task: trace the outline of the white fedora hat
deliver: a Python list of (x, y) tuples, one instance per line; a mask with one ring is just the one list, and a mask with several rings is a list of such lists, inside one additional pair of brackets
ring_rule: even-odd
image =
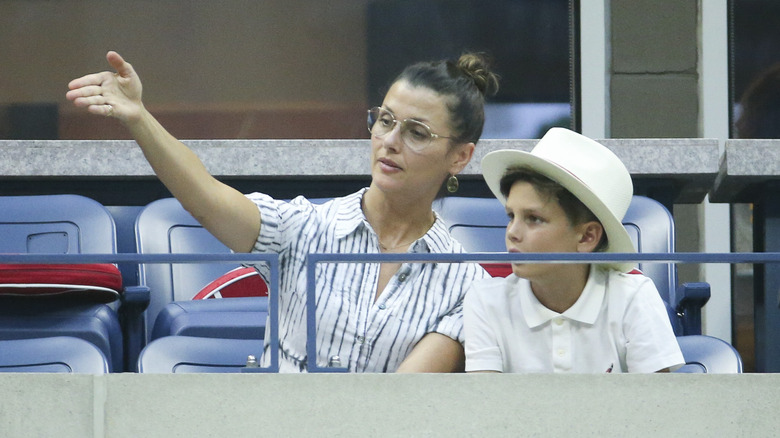
[[(500, 191), (500, 180), (510, 168), (527, 168), (537, 172), (558, 183), (569, 191), (594, 213), (603, 226), (608, 239), (608, 245), (605, 251), (615, 253), (636, 253), (635, 247), (621, 222), (632, 200), (633, 186), (629, 172), (617, 156), (601, 144), (577, 133), (563, 128), (551, 128), (529, 153), (516, 150), (497, 150), (486, 155), (481, 162), (483, 176), (494, 195), (505, 205), (507, 199)], [(613, 268), (623, 271), (629, 271), (635, 267), (634, 262), (610, 263)]]

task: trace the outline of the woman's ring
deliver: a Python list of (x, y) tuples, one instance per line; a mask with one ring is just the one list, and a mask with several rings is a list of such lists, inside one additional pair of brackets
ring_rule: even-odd
[(113, 113), (113, 106), (109, 104), (108, 105), (108, 111), (106, 115), (107, 117), (111, 117)]

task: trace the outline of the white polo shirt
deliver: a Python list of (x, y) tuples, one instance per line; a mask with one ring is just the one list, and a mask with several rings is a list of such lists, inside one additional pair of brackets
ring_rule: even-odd
[(572, 307), (560, 314), (549, 309), (540, 303), (531, 290), (529, 282), (514, 275), (474, 282), (466, 298), (464, 310), (466, 365), (466, 371), (486, 370), (522, 373), (545, 373), (554, 372), (587, 373), (624, 372), (648, 373), (683, 364), (684, 360), (675, 337), (663, 302), (652, 281), (643, 275), (621, 273), (617, 271), (598, 268), (592, 265), (588, 280), (581, 296)]
[[(354, 372), (394, 372), (425, 333), (438, 332), (463, 343), (462, 305), (465, 293), (472, 280), (490, 277), (481, 266), (473, 263), (429, 263), (403, 264), (376, 301), (375, 296), (380, 264), (320, 263), (316, 277), (317, 309), (317, 362), (319, 366), (327, 366), (332, 357), (338, 356), (342, 366)], [(306, 254), (311, 253), (379, 253), (377, 236), (365, 218), (361, 206), (362, 197), (367, 188), (356, 193), (319, 205), (313, 204), (301, 196), (287, 203), (259, 193), (246, 195), (260, 208), (262, 227), (252, 252), (277, 252), (280, 257), (279, 331), (280, 343), (280, 372), (304, 372), (307, 366), (306, 341)], [(427, 233), (410, 246), (410, 252), (451, 253), (463, 252), (461, 245), (453, 240), (438, 214), (435, 222)], [(261, 274), (268, 278), (268, 266), (258, 264)], [(260, 364), (269, 365), (269, 354), (263, 354)]]

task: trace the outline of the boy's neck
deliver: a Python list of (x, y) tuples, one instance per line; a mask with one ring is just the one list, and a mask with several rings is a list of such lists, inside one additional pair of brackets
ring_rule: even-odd
[(531, 287), (532, 291), (541, 304), (549, 309), (558, 313), (563, 313), (576, 303), (583, 291), (589, 277), (590, 269), (590, 265), (574, 264), (569, 265), (561, 265), (561, 269), (554, 278), (549, 279), (549, 281), (537, 280), (531, 282)]

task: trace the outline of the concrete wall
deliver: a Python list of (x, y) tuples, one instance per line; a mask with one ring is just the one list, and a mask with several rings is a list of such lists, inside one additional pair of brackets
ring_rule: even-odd
[(116, 123), (102, 123), (65, 100), (68, 81), (87, 74), (111, 69), (104, 58), (107, 50), (116, 50), (136, 68), (144, 83), (144, 103), (177, 138), (366, 138), (364, 113), (367, 106), (366, 11), (367, 0), (282, 0), (166, 1), (144, 0), (79, 0), (45, 1), (13, 0), (0, 2), (0, 132), (3, 137), (3, 107), (8, 105), (53, 104), (60, 118), (48, 122), (61, 139), (127, 139), (130, 135)]
[(135, 65), (145, 82), (144, 97), (147, 104), (169, 103), (256, 102), (276, 103), (325, 102), (363, 102), (365, 98), (365, 17), (367, 0), (331, 0), (324, 2), (305, 0), (225, 0), (217, 2), (205, 0), (181, 1), (135, 0), (74, 0), (48, 1), (10, 0), (0, 3), (0, 104), (11, 102), (66, 102), (64, 96), (70, 79), (108, 68), (104, 55), (109, 50), (116, 50)]
[(611, 0), (611, 38), (612, 44), (611, 89), (611, 137), (616, 138), (636, 138), (640, 137), (663, 138), (698, 137), (698, 95), (699, 79), (697, 67), (698, 39), (698, 0)]
[[(699, 115), (699, 97), (700, 81), (698, 64), (699, 38), (699, 0), (694, 0), (609, 0), (611, 44), (611, 58), (609, 98), (611, 138), (687, 138), (700, 136)], [(701, 212), (697, 205), (678, 205), (674, 212), (677, 228), (677, 250), (682, 251), (703, 251), (704, 245), (700, 231)], [(679, 265), (679, 274), (682, 281), (703, 281), (698, 265)], [(730, 327), (718, 333), (729, 339)]]
[(260, 436), (276, 437), (319, 436), (463, 437), (468, 436), (512, 437), (519, 436), (601, 437), (606, 436), (771, 436), (776, 434), (776, 415), (780, 407), (780, 375), (763, 374), (725, 375), (408, 375), (349, 374), (287, 375), (270, 374), (148, 375), (128, 374), (98, 375), (0, 374), (0, 436), (7, 438), (27, 437), (92, 438), (219, 437)]

